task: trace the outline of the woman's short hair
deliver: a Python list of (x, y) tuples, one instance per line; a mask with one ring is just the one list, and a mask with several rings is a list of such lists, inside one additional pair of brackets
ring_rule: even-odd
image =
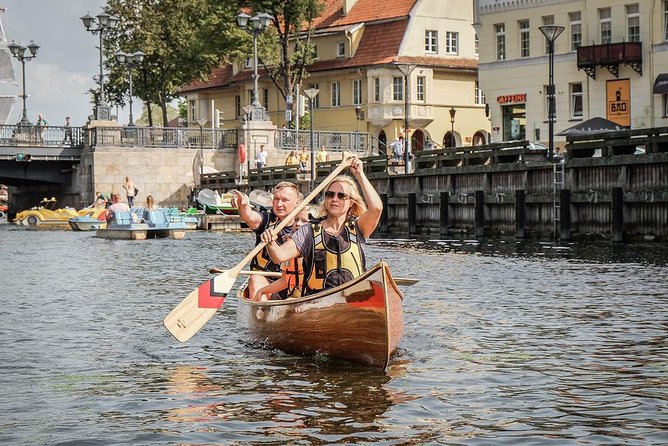
[[(345, 175), (339, 175), (332, 180), (330, 184), (337, 183), (343, 184), (345, 193), (350, 197), (351, 205), (348, 211), (348, 217), (360, 217), (367, 209), (366, 204), (361, 194), (357, 183), (351, 176)], [(326, 207), (326, 199), (323, 199), (318, 208), (319, 213), (321, 217), (326, 217), (328, 214)]]

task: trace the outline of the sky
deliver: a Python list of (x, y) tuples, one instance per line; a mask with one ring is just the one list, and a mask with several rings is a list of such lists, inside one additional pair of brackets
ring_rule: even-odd
[[(26, 45), (33, 41), (40, 46), (36, 57), (25, 64), (27, 102), (26, 107), (29, 120), (34, 123), (41, 112), (50, 125), (64, 125), (66, 116), (71, 116), (72, 126), (82, 126), (94, 111), (87, 91), (96, 85), (95, 79), (99, 73), (99, 36), (87, 31), (79, 18), (86, 14), (96, 16), (106, 4), (106, 0), (0, 0), (0, 4), (5, 10), (0, 16), (8, 43), (14, 41)], [(15, 92), (20, 95), (22, 90), (21, 63), (12, 57), (16, 81)], [(9, 125), (18, 122), (22, 115), (22, 98), (18, 98), (9, 120)], [(133, 114), (136, 121), (141, 114), (142, 105), (139, 99), (133, 98)], [(128, 110), (119, 109), (118, 114), (120, 124), (126, 124), (128, 120)], [(115, 106), (111, 115), (117, 115)]]

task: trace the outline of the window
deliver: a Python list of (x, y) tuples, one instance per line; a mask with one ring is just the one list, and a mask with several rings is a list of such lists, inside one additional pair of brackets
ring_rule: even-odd
[(630, 42), (640, 42), (640, 25), (639, 4), (632, 4), (630, 5), (626, 5), (627, 23), (627, 27), (628, 31), (627, 40)]
[(376, 102), (380, 102), (380, 78), (376, 77), (374, 79), (374, 101)]
[(663, 5), (664, 14), (663, 12), (664, 19), (663, 21), (664, 25), (664, 40), (668, 42), (668, 0), (664, 0)]
[(241, 97), (240, 95), (236, 95), (235, 98), (235, 113), (237, 118), (240, 117), (242, 112), (241, 107)]
[(393, 77), (393, 100), (396, 101), (402, 101), (404, 100), (403, 89), (404, 83), (404, 79), (405, 78), (397, 76)]
[(456, 32), (446, 32), (446, 53), (449, 54), (458, 54), (458, 33)]
[(520, 20), (518, 23), (518, 27), (520, 31), (519, 38), (520, 36), (520, 57), (525, 58), (530, 56), (530, 39), (529, 20)]
[(345, 57), (345, 42), (341, 41), (342, 42), (337, 42), (337, 57)]
[(243, 66), (244, 69), (252, 68), (253, 60), (253, 59), (249, 57), (244, 59)]
[(598, 10), (600, 26), (600, 36), (601, 44), (607, 44), (612, 43), (612, 27), (611, 12), (611, 8), (602, 8)]
[(269, 111), (269, 103), (268, 105), (269, 99), (269, 90), (265, 88), (264, 90), (263, 88), (263, 99), (262, 103), (267, 111), (268, 109)]
[(340, 106), (340, 86), (339, 82), (332, 82), (331, 85), (331, 105), (332, 107), (336, 107)]
[(425, 92), (426, 78), (423, 76), (418, 76), (416, 80), (416, 100), (424, 102), (425, 100)]
[(438, 53), (438, 35), (437, 31), (433, 30), (426, 30), (425, 33), (425, 53)]
[(477, 80), (475, 83), (475, 104), (481, 105), (486, 103), (486, 98), (483, 92), (480, 88), (479, 83)]
[[(546, 16), (542, 17), (542, 25), (545, 26), (554, 25), (554, 16)], [(545, 41), (545, 54), (549, 54), (549, 43), (546, 38)]]
[(318, 59), (318, 50), (317, 45), (313, 45), (312, 51), (313, 57), (314, 59)]
[(569, 13), (570, 27), (570, 35), (571, 51), (577, 51), (577, 48), (582, 45), (582, 32), (581, 11)]
[(196, 112), (196, 101), (194, 100), (190, 100), (189, 103), (190, 116), (190, 120), (191, 122), (196, 120), (197, 119)]
[[(313, 108), (319, 108), (320, 106), (319, 104), (320, 94), (317, 94), (313, 101)], [(315, 83), (311, 83), (313, 84), (309, 84), (309, 88), (318, 89), (319, 89), (319, 84)]]
[(505, 60), (506, 56), (505, 39), (505, 24), (495, 24), (496, 36), (496, 48), (497, 60)]
[(570, 83), (571, 107), (571, 116), (574, 118), (582, 118), (583, 114), (583, 98), (582, 83)]
[(353, 105), (361, 105), (362, 103), (362, 80), (360, 79), (356, 79), (354, 80), (353, 81)]

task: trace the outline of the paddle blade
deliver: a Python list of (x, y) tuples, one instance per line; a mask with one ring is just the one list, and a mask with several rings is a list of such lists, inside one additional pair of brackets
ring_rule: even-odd
[(178, 341), (183, 342), (188, 340), (204, 326), (222, 304), (237, 278), (233, 271), (227, 270), (212, 279), (205, 282), (192, 292), (178, 305), (170, 312), (164, 320), (164, 325), (167, 329)]

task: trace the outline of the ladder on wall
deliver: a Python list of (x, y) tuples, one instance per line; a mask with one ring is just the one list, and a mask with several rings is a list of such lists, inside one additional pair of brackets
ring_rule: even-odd
[(565, 171), (563, 162), (558, 162), (553, 164), (553, 235), (556, 241), (558, 227), (560, 219), (560, 190), (564, 188)]

